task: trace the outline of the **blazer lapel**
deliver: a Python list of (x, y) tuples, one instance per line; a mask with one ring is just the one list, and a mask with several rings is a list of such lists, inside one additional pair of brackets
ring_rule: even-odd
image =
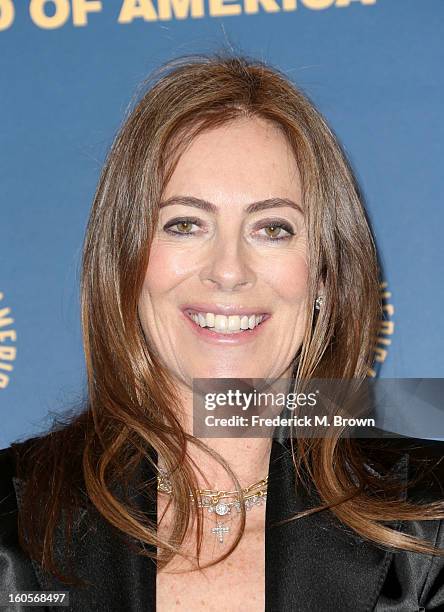
[[(381, 587), (387, 573), (392, 553), (381, 549), (361, 539), (358, 535), (342, 526), (330, 511), (324, 511), (298, 519), (282, 526), (272, 526), (277, 522), (317, 504), (318, 498), (309, 494), (300, 485), (296, 494), (294, 470), (289, 446), (273, 441), (270, 463), (270, 472), (267, 496), (265, 550), (265, 612), (281, 612), (289, 610), (304, 612), (337, 610), (355, 612), (373, 609)], [(399, 528), (400, 524), (393, 522), (392, 527)]]

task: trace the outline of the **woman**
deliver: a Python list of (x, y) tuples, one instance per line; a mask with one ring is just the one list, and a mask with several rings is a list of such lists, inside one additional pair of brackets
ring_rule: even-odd
[(443, 498), (439, 487), (441, 444), (421, 441), (336, 438), (193, 438), (193, 379), (366, 379), (381, 314), (375, 246), (353, 175), (334, 135), (308, 98), (276, 70), (243, 57), (212, 57), (182, 59), (165, 66), (129, 115), (116, 138), (99, 181), (84, 244), (81, 310), (88, 378), (88, 400), (82, 411), (49, 433), (1, 451), (1, 591), (69, 591), (71, 610), (321, 610), (439, 610), (444, 606)]

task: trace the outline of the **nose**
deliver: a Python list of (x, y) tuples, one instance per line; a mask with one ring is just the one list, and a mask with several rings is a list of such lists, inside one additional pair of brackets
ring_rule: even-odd
[(205, 259), (205, 263), (202, 267), (200, 274), (201, 281), (205, 286), (213, 289), (215, 288), (221, 291), (232, 291), (248, 289), (254, 285), (256, 276), (248, 259), (247, 247), (235, 239), (225, 239), (217, 241), (211, 246), (211, 250)]

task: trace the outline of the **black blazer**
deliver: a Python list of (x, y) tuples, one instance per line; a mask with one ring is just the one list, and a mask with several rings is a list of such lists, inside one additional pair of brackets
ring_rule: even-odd
[[(293, 470), (288, 445), (273, 440), (270, 461), (269, 483), (266, 510), (265, 561), (265, 612), (368, 612), (407, 612), (444, 610), (444, 557), (385, 550), (363, 540), (340, 524), (328, 510), (273, 528), (273, 523), (289, 516), (313, 503), (311, 495), (301, 489), (296, 496), (293, 491)], [(156, 565), (151, 559), (135, 553), (121, 538), (115, 530), (91, 509), (83, 508), (74, 529), (71, 547), (74, 552), (74, 572), (91, 583), (84, 589), (63, 586), (53, 577), (45, 577), (35, 561), (30, 561), (17, 544), (17, 510), (20, 506), (23, 482), (14, 477), (14, 464), (10, 449), (0, 450), (0, 591), (70, 590), (70, 604), (68, 609), (77, 612), (152, 612), (156, 610)], [(393, 466), (405, 479), (412, 470), (414, 456), (443, 457), (444, 442), (432, 442), (403, 438), (401, 446), (399, 440), (377, 441), (392, 451)], [(444, 548), (443, 520), (390, 523), (403, 532), (424, 537)], [(442, 487), (444, 473), (442, 463), (435, 473), (409, 492), (411, 497), (423, 501), (443, 498)], [(13, 611), (29, 609), (16, 604), (5, 610)], [(53, 609), (49, 606), (33, 607), (36, 612)], [(155, 517), (158, 508), (153, 500), (150, 510)], [(56, 537), (56, 550), (63, 546), (62, 540)]]

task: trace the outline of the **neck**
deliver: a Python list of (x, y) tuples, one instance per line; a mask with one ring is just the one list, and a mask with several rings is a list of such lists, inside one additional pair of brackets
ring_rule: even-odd
[[(202, 443), (219, 454), (229, 465), (238, 479), (241, 487), (244, 488), (264, 478), (268, 475), (272, 439), (268, 437), (264, 438), (198, 438)], [(227, 490), (233, 490), (233, 480), (217, 460), (193, 443), (189, 443), (187, 447), (187, 455), (198, 467), (201, 472), (195, 470), (198, 483), (200, 488)], [(189, 387), (181, 386), (180, 393), (183, 408), (181, 421), (184, 431), (193, 436), (193, 398), (192, 391)], [(164, 467), (161, 462), (159, 467)]]

